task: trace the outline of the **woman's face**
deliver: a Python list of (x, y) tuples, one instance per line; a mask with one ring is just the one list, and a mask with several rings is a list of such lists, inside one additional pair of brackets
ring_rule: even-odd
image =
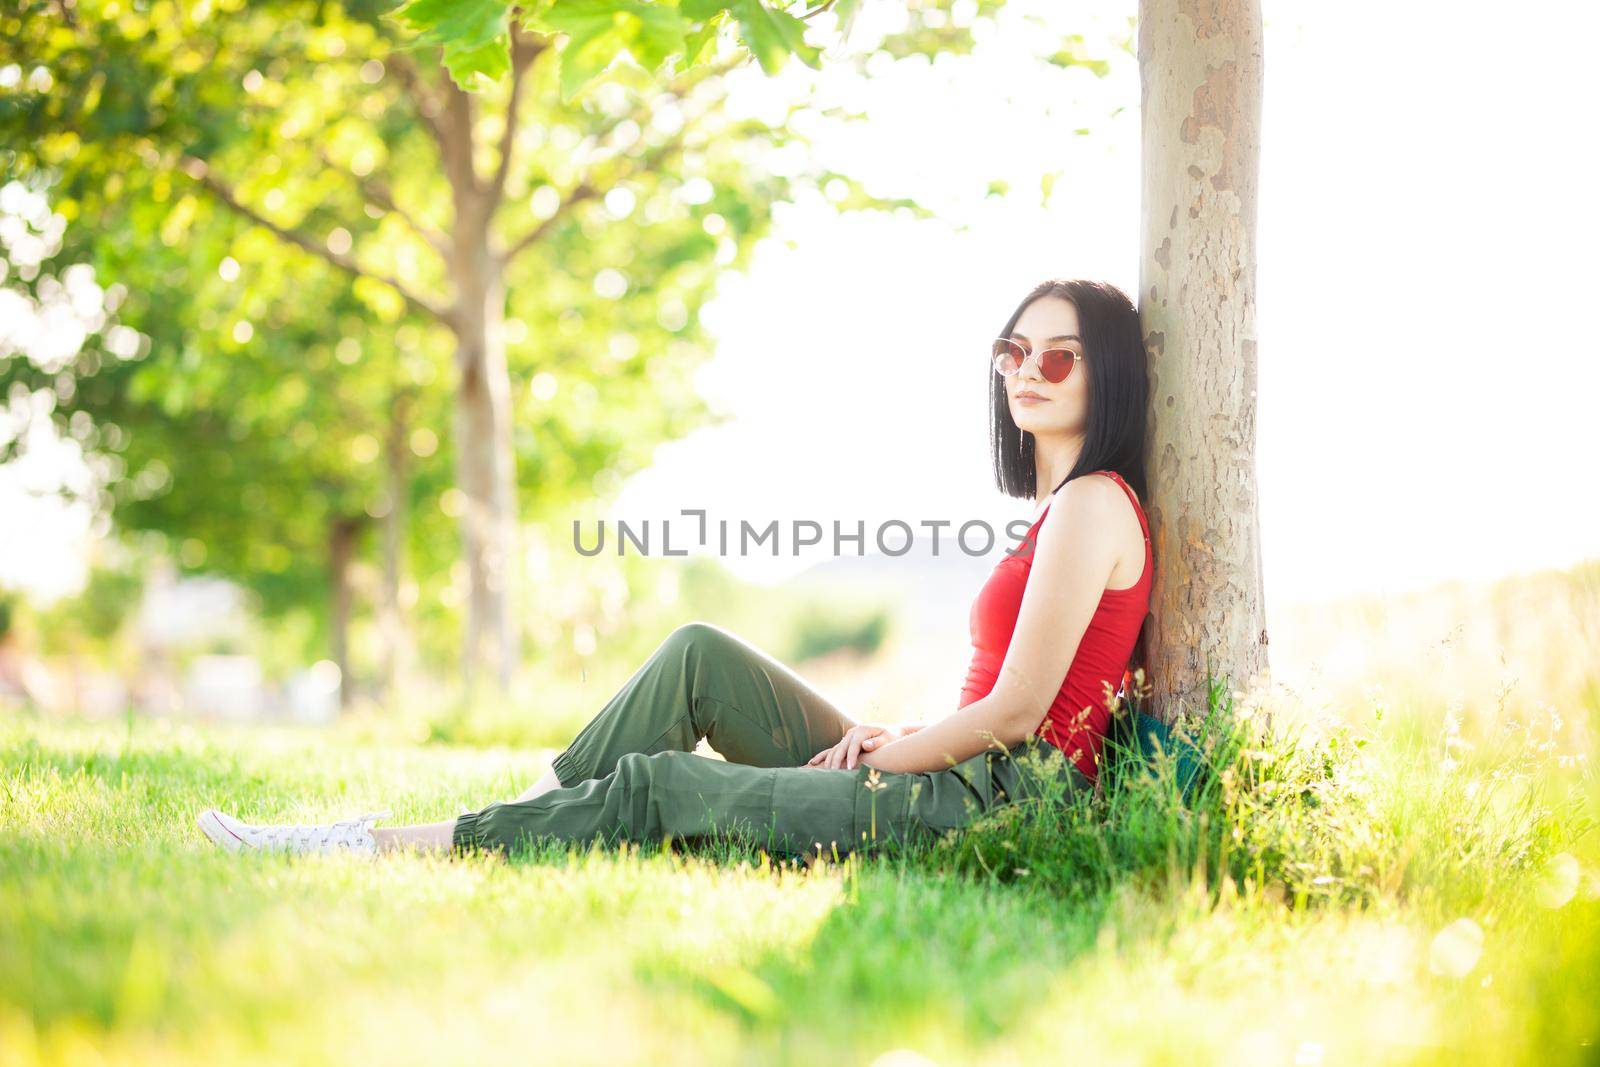
[[(1017, 373), (1004, 379), (1009, 411), (1019, 428), (1037, 436), (1080, 434), (1086, 425), (1088, 402), (1086, 360), (1075, 360), (1065, 381), (1052, 384), (1041, 375), (1036, 359), (1029, 358)], [(1064, 348), (1082, 355), (1085, 351), (1080, 334), (1076, 306), (1057, 296), (1044, 296), (1031, 302), (1019, 316), (1010, 337), (1032, 354), (1050, 348)]]

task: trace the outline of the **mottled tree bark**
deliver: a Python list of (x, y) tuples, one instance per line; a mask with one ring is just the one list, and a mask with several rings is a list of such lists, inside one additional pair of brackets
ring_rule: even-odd
[(1146, 662), (1152, 687), (1149, 705), (1164, 717), (1205, 708), (1207, 673), (1241, 690), (1268, 665), (1257, 504), (1256, 438), (1255, 234), (1262, 77), (1262, 34), (1259, 0), (1140, 0), (1138, 51), (1142, 83), (1142, 197), (1140, 312), (1153, 367), (1148, 506), (1156, 565)]

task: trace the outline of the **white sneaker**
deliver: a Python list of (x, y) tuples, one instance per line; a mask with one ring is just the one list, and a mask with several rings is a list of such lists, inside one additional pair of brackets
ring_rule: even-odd
[(197, 821), (201, 829), (212, 842), (232, 852), (253, 851), (279, 851), (295, 854), (348, 852), (365, 856), (376, 856), (376, 842), (369, 828), (374, 821), (391, 816), (392, 811), (371, 812), (349, 819), (321, 825), (254, 825), (244, 823), (216, 809), (209, 809), (200, 814)]

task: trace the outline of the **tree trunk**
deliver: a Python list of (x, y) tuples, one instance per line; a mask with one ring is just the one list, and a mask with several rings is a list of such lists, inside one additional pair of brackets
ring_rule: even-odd
[(1180, 710), (1205, 711), (1207, 673), (1240, 690), (1267, 667), (1255, 458), (1256, 419), (1255, 236), (1262, 72), (1262, 36), (1259, 0), (1140, 0), (1138, 51), (1142, 84), (1142, 195), (1140, 311), (1152, 368), (1152, 416), (1148, 436), (1149, 515), (1157, 569), (1146, 663), (1152, 687), (1150, 705), (1168, 720)]
[(353, 693), (353, 687), (348, 645), (348, 637), (353, 595), (350, 577), (350, 570), (361, 525), (360, 521), (346, 516), (336, 516), (330, 520), (328, 566), (330, 604), (329, 617), (331, 655), (340, 672), (339, 705), (342, 710), (349, 707)]
[[(470, 157), (450, 162), (456, 211), (451, 260), (456, 290), (456, 323), (458, 387), (456, 395), (455, 442), (457, 485), (465, 497), (462, 526), (464, 556), (468, 574), (467, 613), (462, 665), (465, 696), (471, 702), (480, 666), (493, 664), (500, 693), (508, 692), (517, 657), (517, 642), (511, 605), (514, 582), (516, 518), (514, 455), (512, 450), (510, 389), (502, 327), (504, 298), (503, 279), (488, 238), (494, 200), (470, 174)], [(469, 103), (460, 92), (452, 96), (455, 126), (470, 131)], [(470, 137), (460, 137), (461, 152), (470, 152)]]
[(470, 697), (478, 667), (486, 662), (495, 665), (500, 691), (508, 690), (516, 653), (511, 605), (514, 523), (513, 456), (511, 450), (509, 381), (503, 347), (498, 338), (501, 294), (499, 277), (463, 282), (465, 292), (480, 291), (462, 305), (464, 324), (459, 340), (459, 378), (455, 426), (457, 484), (466, 497), (461, 530), (468, 577), (468, 614), (463, 657), (464, 680)]
[(384, 650), (382, 666), (385, 704), (392, 714), (396, 709), (400, 693), (412, 661), (409, 631), (405, 623), (401, 592), (406, 572), (405, 555), (409, 522), (410, 476), (408, 437), (410, 427), (409, 396), (400, 390), (393, 396), (385, 452), (386, 485), (389, 507), (384, 517), (383, 534), (384, 577), (380, 609)]
[(505, 298), (502, 260), (489, 241), (494, 216), (503, 199), (515, 145), (522, 81), (534, 61), (550, 44), (518, 31), (511, 28), (511, 77), (496, 168), (482, 177), (475, 164), (476, 99), (442, 76), (431, 90), (411, 86), (420, 112), (439, 147), (442, 165), (450, 184), (454, 214), (448, 237), (440, 239), (453, 283), (453, 303), (444, 319), (454, 331), (458, 348), (455, 437), (457, 487), (466, 498), (460, 524), (468, 581), (462, 663), (464, 697), (470, 705), (479, 671), (492, 654), (500, 693), (509, 691), (520, 645), (512, 607), (518, 569), (515, 457), (512, 444), (510, 386), (502, 326)]

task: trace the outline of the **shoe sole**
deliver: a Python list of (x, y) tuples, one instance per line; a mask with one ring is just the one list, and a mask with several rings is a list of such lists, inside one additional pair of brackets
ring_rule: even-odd
[(198, 817), (197, 822), (200, 828), (207, 838), (215, 844), (231, 852), (239, 852), (243, 850), (244, 844), (243, 840), (221, 822), (215, 809), (208, 809)]

